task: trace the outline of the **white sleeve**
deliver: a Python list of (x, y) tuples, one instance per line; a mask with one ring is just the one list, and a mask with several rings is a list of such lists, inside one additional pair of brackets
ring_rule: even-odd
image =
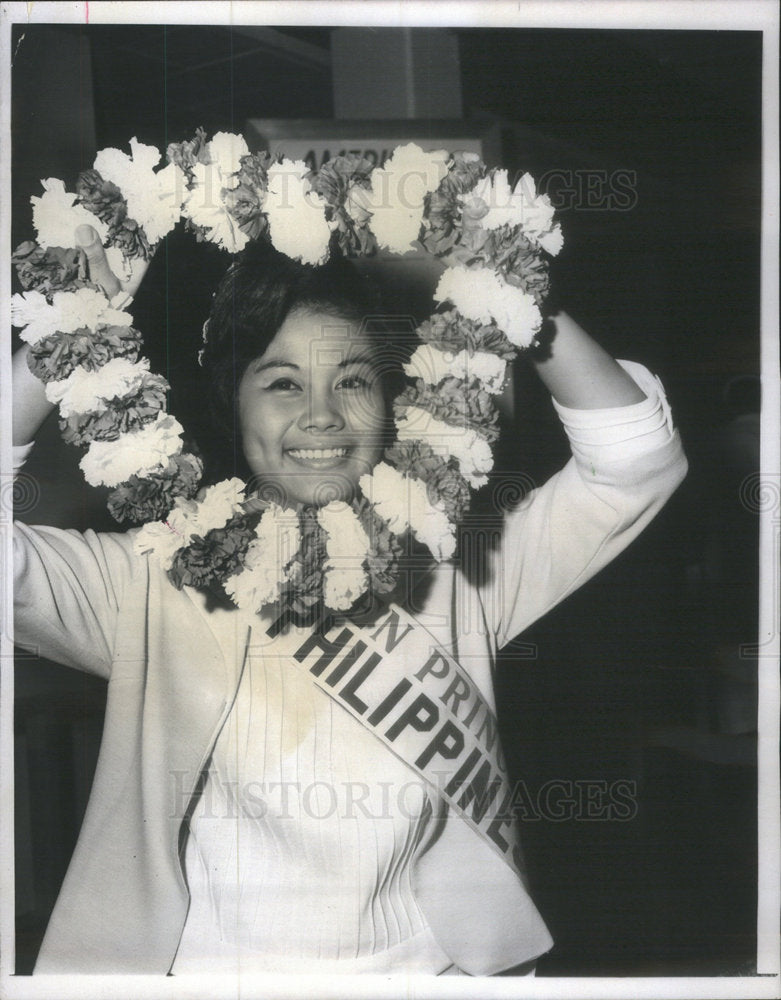
[[(14, 641), (34, 655), (105, 677), (110, 673), (118, 609), (125, 586), (135, 568), (130, 541), (124, 534), (100, 534), (47, 527), (33, 527), (17, 522), (14, 526)], [(20, 471), (33, 447), (31, 443), (12, 447), (12, 460), (14, 476)]]
[(573, 455), (586, 463), (592, 458), (601, 457), (609, 445), (611, 460), (627, 459), (662, 446), (673, 436), (674, 430), (672, 415), (661, 380), (639, 363), (619, 360), (621, 366), (645, 394), (647, 399), (624, 407), (582, 410), (566, 407), (552, 400), (568, 438)]
[(14, 446), (12, 448), (12, 467), (14, 478), (24, 465), (28, 457), (34, 446), (34, 441), (27, 444)]
[(529, 494), (519, 506), (506, 517), (501, 545), (487, 561), (487, 577), (481, 587), (486, 618), (494, 630), (499, 649), (614, 559), (653, 519), (686, 475), (687, 464), (662, 386), (641, 364), (619, 362), (646, 394), (646, 399), (628, 406), (596, 410), (576, 410), (555, 404), (571, 445), (572, 457), (562, 470)]
[(14, 566), (14, 641), (35, 655), (107, 678), (111, 670), (120, 608), (130, 580), (139, 569), (139, 561), (133, 553), (131, 536), (123, 533), (96, 533), (90, 530), (83, 533), (46, 526), (32, 526), (16, 522), (13, 534)]

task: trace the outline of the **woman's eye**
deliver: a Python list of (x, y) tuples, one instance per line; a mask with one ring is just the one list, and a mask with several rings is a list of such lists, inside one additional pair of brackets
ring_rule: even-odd
[(298, 385), (292, 380), (288, 378), (279, 378), (266, 387), (267, 391), (274, 390), (278, 390), (285, 391), (299, 389)]
[(369, 387), (369, 381), (365, 378), (359, 375), (351, 375), (345, 377), (339, 382), (338, 387), (348, 389), (365, 389)]

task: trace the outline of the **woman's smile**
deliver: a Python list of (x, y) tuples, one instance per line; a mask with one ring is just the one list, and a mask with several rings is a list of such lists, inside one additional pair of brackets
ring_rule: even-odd
[(316, 468), (331, 468), (341, 466), (347, 457), (349, 449), (345, 447), (333, 447), (331, 448), (308, 448), (288, 449), (287, 454), (296, 462)]
[(262, 356), (251, 362), (241, 379), (238, 396), (238, 412), (244, 453), (252, 472), (261, 483), (273, 483), (285, 502), (317, 503), (327, 499), (349, 499), (356, 493), (360, 476), (371, 471), (380, 458), (386, 413), (373, 342), (359, 331), (353, 321), (324, 313), (298, 310), (289, 315)]

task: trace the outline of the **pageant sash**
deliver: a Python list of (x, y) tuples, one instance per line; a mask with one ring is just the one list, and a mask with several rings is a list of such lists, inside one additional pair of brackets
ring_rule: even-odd
[(361, 723), (426, 782), (524, 881), (522, 855), (511, 806), (512, 796), (500, 744), (496, 717), (471, 679), (423, 626), (397, 605), (390, 605), (380, 618), (363, 627), (348, 619), (324, 623), (304, 633), (299, 629), (285, 629), (291, 618), (278, 619), (265, 634), (274, 641), (274, 655), (289, 656), (325, 693)]

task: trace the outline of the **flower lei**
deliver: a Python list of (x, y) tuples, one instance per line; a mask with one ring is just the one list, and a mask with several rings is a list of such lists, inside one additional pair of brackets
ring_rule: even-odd
[[(217, 588), (239, 607), (256, 611), (276, 601), (300, 613), (317, 607), (348, 611), (366, 592), (389, 593), (397, 581), (402, 536), (409, 533), (440, 561), (454, 555), (457, 527), (469, 506), (471, 488), (483, 486), (493, 463), (491, 445), (498, 433), (494, 397), (502, 391), (508, 361), (534, 342), (543, 320), (541, 309), (549, 290), (548, 260), (563, 244), (549, 199), (526, 173), (512, 189), (505, 170), (488, 170), (474, 153), (424, 152), (414, 144), (398, 147), (384, 165), (376, 168), (358, 155), (338, 156), (314, 174), (301, 162), (250, 152), (243, 137), (220, 131), (210, 141), (200, 129), (192, 140), (169, 144), (164, 167), (158, 149), (130, 140), (130, 155), (115, 149), (103, 149), (70, 194), (59, 179), (42, 180), (44, 195), (31, 198), (37, 240), (22, 243), (11, 257), (24, 291), (12, 297), (12, 321), (30, 347), (28, 366), (45, 383), (47, 399), (59, 405), (60, 425), (65, 441), (87, 447), (80, 464), (89, 484), (112, 487), (107, 506), (118, 521), (146, 522), (134, 539), (135, 550), (158, 558), (176, 587)], [(200, 491), (201, 460), (183, 451), (181, 424), (165, 411), (166, 380), (150, 372), (123, 293), (110, 301), (87, 277), (84, 251), (70, 247), (76, 227), (85, 223), (97, 230), (113, 271), (130, 278), (136, 259), (146, 260), (181, 217), (194, 235), (236, 254), (251, 240), (268, 239), (280, 251), (307, 264), (321, 264), (337, 249), (347, 256), (370, 255), (380, 247), (401, 255), (415, 245), (449, 261), (434, 294), (440, 308), (416, 330), (421, 342), (404, 369), (412, 382), (394, 402), (397, 439), (374, 470), (360, 479), (361, 494), (352, 501), (294, 509), (245, 495), (245, 483), (235, 478)]]

